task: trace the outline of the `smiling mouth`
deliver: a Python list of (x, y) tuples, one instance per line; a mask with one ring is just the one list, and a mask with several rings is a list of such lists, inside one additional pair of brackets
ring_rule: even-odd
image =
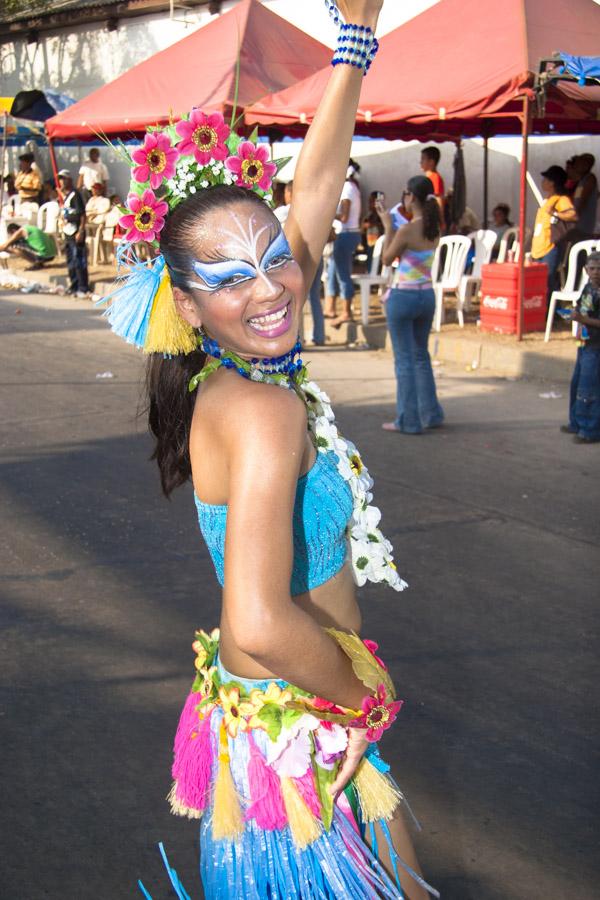
[(254, 329), (259, 331), (270, 332), (286, 318), (289, 312), (290, 304), (289, 301), (284, 307), (274, 312), (261, 316), (253, 317), (248, 320), (248, 324)]

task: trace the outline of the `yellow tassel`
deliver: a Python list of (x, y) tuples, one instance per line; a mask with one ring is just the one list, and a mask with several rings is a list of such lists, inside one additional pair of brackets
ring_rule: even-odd
[(281, 781), (282, 793), (285, 807), (293, 839), (298, 848), (304, 849), (321, 836), (321, 826), (300, 795), (290, 778), (282, 776)]
[(221, 722), (219, 737), (219, 762), (217, 776), (214, 791), (214, 800), (212, 825), (213, 835), (216, 840), (226, 839), (235, 840), (241, 835), (244, 829), (244, 823), (243, 816), (230, 768), (230, 758), (228, 750), (228, 737), (224, 726)]
[(176, 797), (177, 787), (177, 782), (174, 780), (170, 791), (166, 798), (170, 805), (172, 814), (179, 816), (186, 817), (190, 819), (200, 819), (202, 815), (202, 811), (190, 808), (181, 803), (181, 801)]
[(353, 778), (353, 783), (356, 789), (364, 821), (371, 822), (381, 819), (390, 820), (394, 814), (403, 797), (399, 789), (394, 786), (391, 780), (372, 765), (368, 760), (363, 758)]
[(192, 326), (185, 322), (177, 312), (170, 277), (166, 266), (162, 274), (160, 284), (153, 302), (146, 340), (144, 346), (144, 352), (151, 353), (163, 353), (173, 355), (190, 353), (198, 347)]

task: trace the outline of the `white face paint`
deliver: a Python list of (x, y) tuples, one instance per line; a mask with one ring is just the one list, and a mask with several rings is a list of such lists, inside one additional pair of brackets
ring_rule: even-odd
[(195, 273), (201, 278), (202, 282), (188, 281), (189, 286), (196, 289), (213, 293), (227, 287), (231, 288), (259, 277), (271, 291), (275, 285), (268, 274), (293, 259), (290, 247), (280, 227), (259, 258), (259, 244), (263, 235), (273, 230), (275, 223), (268, 223), (259, 228), (256, 227), (256, 220), (253, 215), (244, 221), (233, 211), (230, 215), (235, 224), (235, 230), (221, 229), (221, 235), (227, 239), (227, 251), (231, 255), (229, 259), (212, 263), (193, 261), (192, 266)]

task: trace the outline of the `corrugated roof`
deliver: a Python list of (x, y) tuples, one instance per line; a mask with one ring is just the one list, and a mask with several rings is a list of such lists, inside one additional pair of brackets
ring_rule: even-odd
[[(0, 25), (8, 25), (33, 20), (43, 20), (68, 13), (77, 14), (76, 20), (85, 19), (86, 11), (92, 12), (97, 9), (120, 7), (118, 13), (120, 17), (125, 17), (138, 7), (138, 10), (146, 5), (143, 1), (139, 2), (124, 0), (22, 0), (18, 2), (10, 1), (0, 4)], [(188, 6), (201, 6), (206, 4), (209, 0), (195, 0), (187, 3), (185, 1), (175, 5)], [(147, 4), (151, 7), (163, 5), (168, 8), (168, 2), (161, 4)], [(150, 8), (149, 12), (154, 11)]]

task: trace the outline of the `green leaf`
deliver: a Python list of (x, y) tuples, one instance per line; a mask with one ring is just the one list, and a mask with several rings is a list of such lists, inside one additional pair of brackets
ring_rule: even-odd
[(276, 741), (281, 731), (282, 725), (282, 715), (283, 711), (281, 707), (272, 703), (266, 703), (258, 713), (258, 718), (265, 723), (266, 727), (267, 733), (272, 741)]
[(302, 717), (303, 713), (299, 711), (292, 709), (284, 709), (281, 719), (281, 723), (283, 728), (288, 728), (292, 726), (298, 719)]
[(255, 127), (248, 139), (251, 142), (256, 144), (258, 139), (258, 126), (255, 126)]
[(283, 157), (272, 161), (277, 167), (277, 174), (291, 161), (292, 157)]
[(365, 569), (369, 562), (368, 558), (364, 557), (359, 557), (356, 562), (355, 564), (358, 569), (362, 571), (364, 569)]
[(323, 768), (314, 761), (313, 770), (317, 791), (321, 805), (322, 811), (322, 819), (326, 832), (330, 829), (333, 817), (334, 799), (328, 790), (329, 786), (333, 783), (335, 776), (335, 769), (329, 770)]

